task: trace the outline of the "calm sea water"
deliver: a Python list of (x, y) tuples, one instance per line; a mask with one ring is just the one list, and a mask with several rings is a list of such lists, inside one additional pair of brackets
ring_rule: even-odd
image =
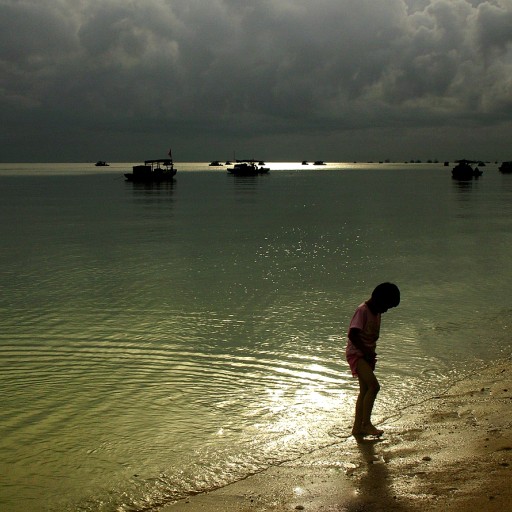
[(87, 164), (0, 164), (1, 251), (0, 256), (0, 508), (6, 512), (33, 510), (138, 511), (225, 484), (348, 436), (357, 386), (344, 361), (345, 332), (352, 313), (380, 281), (393, 280), (402, 290), (402, 305), (383, 316), (378, 371), (383, 388), (374, 411), (378, 419), (445, 386), (477, 363), (510, 354), (509, 330), (512, 239), (512, 176), (501, 175), (490, 163), (479, 180), (463, 183), (451, 181), (449, 169), (439, 164), (331, 164), (321, 168), (275, 163), (267, 176), (237, 178), (203, 164), (182, 164), (173, 185), (139, 186), (124, 182), (122, 175), (131, 165), (115, 164), (103, 170)]

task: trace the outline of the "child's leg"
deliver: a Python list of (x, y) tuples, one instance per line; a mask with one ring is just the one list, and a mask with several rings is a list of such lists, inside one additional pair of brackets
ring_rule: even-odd
[(354, 426), (352, 432), (355, 435), (380, 435), (384, 432), (376, 428), (371, 422), (371, 416), (375, 399), (380, 389), (379, 383), (373, 371), (368, 363), (364, 359), (360, 359), (357, 364), (357, 370), (360, 388), (360, 392), (356, 404), (356, 409)]
[(359, 383), (360, 389), (359, 394), (357, 398), (355, 409), (355, 415), (354, 422), (352, 430), (352, 435), (362, 435), (362, 425), (363, 405), (364, 397), (366, 393), (366, 388), (362, 380), (359, 378)]

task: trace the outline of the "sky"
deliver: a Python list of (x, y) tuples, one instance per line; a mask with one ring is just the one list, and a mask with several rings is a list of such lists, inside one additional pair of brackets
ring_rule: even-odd
[(471, 158), (490, 161), (512, 160), (512, 0), (0, 0), (0, 89), (1, 115), (0, 162), (86, 162), (100, 160), (128, 162), (165, 157), (171, 146), (175, 161), (201, 161), (254, 158), (270, 161), (300, 161), (304, 160), (349, 161)]

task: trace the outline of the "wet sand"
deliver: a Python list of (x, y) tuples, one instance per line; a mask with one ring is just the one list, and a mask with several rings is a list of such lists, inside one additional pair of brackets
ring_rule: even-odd
[(487, 512), (512, 510), (511, 464), (512, 460), (512, 360), (505, 360), (477, 371), (439, 395), (426, 398), (422, 403), (409, 407), (380, 424), (386, 434), (380, 439), (346, 437), (345, 426), (339, 431), (339, 439), (330, 446), (214, 491), (198, 495), (162, 508), (159, 512), (279, 512), (299, 510), (319, 512), (369, 512), (406, 511), (453, 512), (472, 511)]

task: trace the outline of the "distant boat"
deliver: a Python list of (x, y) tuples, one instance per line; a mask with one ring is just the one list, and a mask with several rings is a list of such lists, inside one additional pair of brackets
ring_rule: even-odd
[(213, 161), (208, 165), (211, 166), (223, 166), (223, 164), (219, 161)]
[(177, 172), (177, 171), (174, 167), (171, 150), (170, 149), (168, 154), (170, 158), (164, 159), (146, 160), (143, 165), (137, 165), (132, 168), (133, 173), (126, 173), (125, 176), (126, 180), (131, 182), (146, 183), (157, 183), (161, 182), (172, 181)]
[(326, 165), (324, 161), (315, 161), (313, 165)]
[(508, 174), (512, 173), (512, 161), (504, 161), (499, 167), (499, 172), (503, 173), (504, 174)]
[(240, 162), (235, 164), (232, 168), (227, 169), (228, 173), (235, 175), (242, 176), (253, 176), (258, 174), (258, 168), (254, 162)]
[(97, 161), (95, 165), (96, 166), (109, 166), (109, 164), (105, 161)]
[(467, 160), (458, 160), (456, 166), (452, 170), (452, 178), (459, 180), (470, 180), (479, 177), (484, 173), (478, 167), (472, 168), (471, 164), (475, 162)]
[(308, 161), (302, 161), (302, 165), (308, 165)]
[(132, 167), (133, 173), (125, 173), (126, 180), (132, 182), (146, 183), (157, 182), (172, 181), (177, 171), (174, 167), (172, 159), (158, 159), (156, 160), (146, 160), (143, 165), (137, 165)]
[(227, 169), (228, 173), (239, 176), (254, 176), (260, 174), (267, 174), (270, 169), (263, 167), (258, 167), (254, 161), (238, 161), (232, 168)]

